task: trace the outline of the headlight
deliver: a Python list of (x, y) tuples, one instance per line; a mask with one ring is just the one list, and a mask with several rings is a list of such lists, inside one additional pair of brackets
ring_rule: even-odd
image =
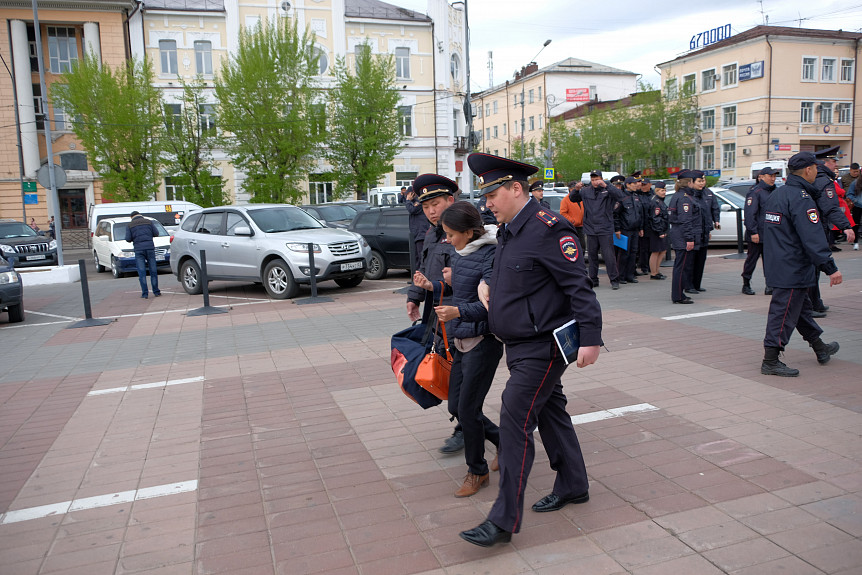
[(15, 249), (11, 246), (3, 244), (0, 244), (0, 250), (1, 250), (6, 253), (15, 253)]
[(369, 245), (365, 238), (364, 237), (360, 235), (358, 239), (359, 243), (362, 248), (369, 247)]
[(135, 258), (135, 254), (134, 250), (123, 250), (120, 254), (121, 259), (122, 258)]
[(19, 275), (15, 272), (2, 272), (0, 275), (0, 285), (5, 284), (11, 284), (19, 282)]
[[(300, 253), (308, 253), (308, 243), (303, 243), (292, 242), (290, 243), (286, 243), (286, 246), (289, 250)], [(321, 253), (320, 245), (314, 243), (312, 246), (314, 253)]]
[(48, 248), (51, 249), (55, 249), (57, 248), (57, 244), (56, 240), (51, 240), (48, 245)]

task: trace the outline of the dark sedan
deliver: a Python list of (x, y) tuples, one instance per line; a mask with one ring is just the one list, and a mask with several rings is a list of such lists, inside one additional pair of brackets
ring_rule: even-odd
[(347, 228), (357, 214), (357, 209), (347, 204), (334, 203), (328, 204), (302, 205), (301, 208), (318, 220), (324, 223), (329, 227), (338, 228)]

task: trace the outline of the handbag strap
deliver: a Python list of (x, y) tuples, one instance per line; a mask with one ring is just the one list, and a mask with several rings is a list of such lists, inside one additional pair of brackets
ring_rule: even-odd
[[(438, 330), (442, 330), (442, 334), (445, 347), (446, 356), (448, 361), (452, 362), (452, 356), (450, 352), (448, 339), (445, 326), (445, 322), (441, 321), (438, 316), (437, 321)], [(440, 300), (440, 305), (443, 306), (443, 298), (444, 284), (441, 280), (440, 285), (441, 285)], [(435, 331), (435, 346), (436, 344), (436, 337), (437, 333)]]

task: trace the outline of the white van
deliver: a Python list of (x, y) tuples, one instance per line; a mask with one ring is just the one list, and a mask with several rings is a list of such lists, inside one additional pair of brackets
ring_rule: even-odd
[(383, 206), (391, 206), (398, 205), (401, 186), (386, 186), (371, 189), (368, 193), (368, 201), (371, 205), (376, 207)]
[(88, 225), (91, 236), (95, 233), (98, 222), (106, 218), (129, 217), (132, 211), (137, 211), (143, 216), (157, 220), (170, 232), (176, 230), (185, 214), (203, 208), (199, 205), (185, 201), (142, 201), (140, 202), (121, 202), (90, 205), (88, 213)]
[(768, 167), (780, 171), (776, 176), (776, 186), (783, 185), (787, 177), (788, 173), (787, 160), (768, 160), (764, 161), (752, 162), (751, 169), (751, 178), (756, 180), (761, 169)]

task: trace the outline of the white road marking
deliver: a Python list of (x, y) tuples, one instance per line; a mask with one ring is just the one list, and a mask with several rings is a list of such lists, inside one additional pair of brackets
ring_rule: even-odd
[(94, 390), (88, 393), (87, 396), (93, 396), (124, 392), (144, 389), (161, 388), (169, 386), (182, 384), (203, 381), (205, 376), (197, 376), (195, 377), (162, 381), (143, 384), (138, 384), (129, 386)]
[(720, 309), (722, 310), (717, 310), (705, 312), (687, 314), (674, 316), (670, 316), (662, 317), (661, 319), (670, 321), (684, 319), (718, 315), (737, 312), (742, 311), (738, 309)]
[(8, 524), (62, 514), (70, 512), (91, 509), (146, 499), (194, 491), (197, 489), (198, 480), (190, 480), (181, 482), (170, 484), (85, 498), (18, 510), (8, 511), (0, 516), (0, 524)]
[(38, 312), (29, 310), (25, 310), (25, 313), (28, 314), (38, 315), (55, 318), (63, 319), (71, 321), (77, 321), (79, 318), (61, 315), (52, 314), (43, 312)]
[(577, 425), (619, 417), (635, 413), (640, 413), (658, 410), (659, 408), (648, 403), (643, 403), (623, 407), (577, 415), (571, 417), (573, 424)]

